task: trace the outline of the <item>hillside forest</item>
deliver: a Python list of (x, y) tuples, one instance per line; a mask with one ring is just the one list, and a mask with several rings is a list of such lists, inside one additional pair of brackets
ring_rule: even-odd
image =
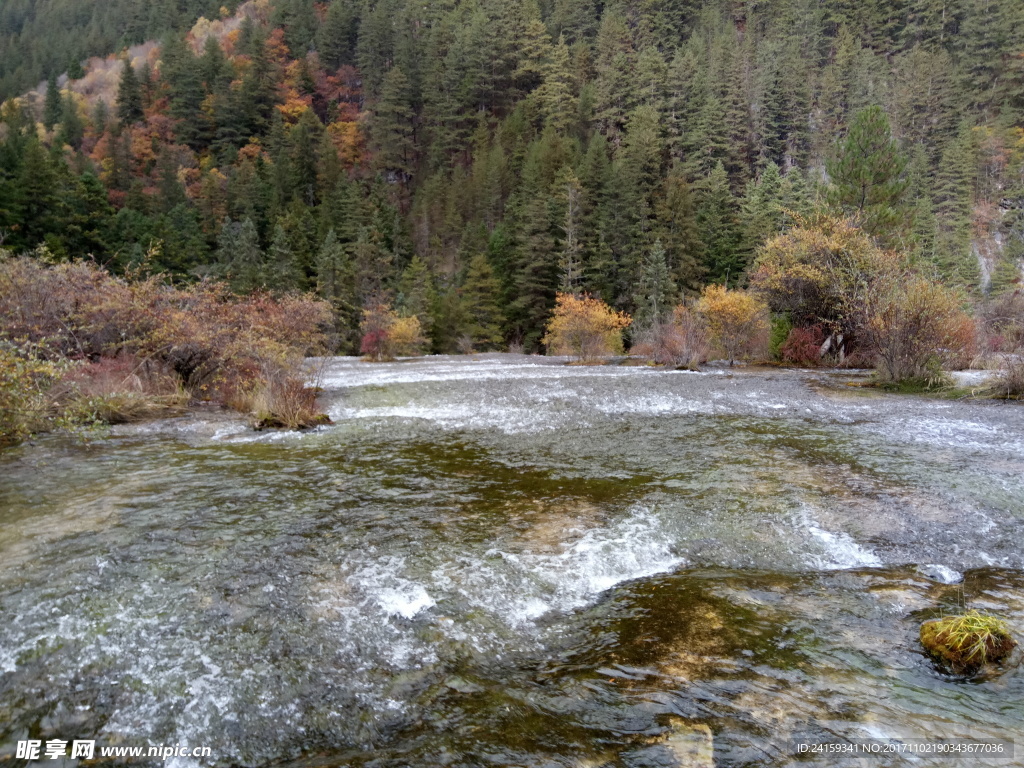
[(1017, 0), (501, 0), (251, 1), (237, 7), (198, 2), (17, 1), (3, 3), (0, 20), (0, 233), (4, 249), (56, 263), (88, 258), (115, 274), (154, 275), (181, 286), (216, 277), (238, 294), (310, 291), (330, 303), (340, 352), (357, 352), (364, 308), (384, 304), (403, 317), (417, 317), (431, 352), (540, 347), (558, 292), (588, 294), (633, 317), (634, 330), (712, 283), (743, 288), (762, 244), (822, 211), (853, 219), (880, 247), (903, 253), (919, 273), (960, 291), (966, 303), (1017, 290), (1024, 262), (1024, 5)]

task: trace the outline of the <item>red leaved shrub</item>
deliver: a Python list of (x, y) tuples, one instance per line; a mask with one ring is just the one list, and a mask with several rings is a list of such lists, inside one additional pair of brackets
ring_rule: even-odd
[(304, 356), (324, 351), (332, 313), (328, 304), (310, 296), (291, 295), (277, 298), (264, 293), (235, 297), (223, 284), (206, 281), (186, 286), (169, 285), (156, 276), (132, 280), (113, 276), (91, 261), (49, 265), (29, 257), (10, 258), (0, 254), (0, 339), (19, 345), (32, 344), (54, 359), (86, 361), (90, 364), (77, 366), (63, 386), (85, 401), (121, 396), (170, 398), (182, 388), (189, 396), (237, 406), (251, 401), (252, 393), (272, 378), (303, 378), (299, 371)]
[(791, 330), (786, 340), (780, 348), (781, 357), (784, 362), (805, 367), (815, 367), (821, 363), (821, 349), (825, 339), (824, 329), (819, 325), (805, 327), (796, 327)]

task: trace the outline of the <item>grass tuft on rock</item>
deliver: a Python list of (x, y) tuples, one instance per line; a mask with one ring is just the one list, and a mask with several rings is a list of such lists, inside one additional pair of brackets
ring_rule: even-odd
[(923, 646), (936, 661), (953, 673), (959, 675), (975, 675), (987, 664), (997, 664), (1006, 659), (1017, 645), (1006, 623), (1002, 619), (973, 610), (961, 615), (951, 616), (926, 622), (920, 628), (920, 638)]

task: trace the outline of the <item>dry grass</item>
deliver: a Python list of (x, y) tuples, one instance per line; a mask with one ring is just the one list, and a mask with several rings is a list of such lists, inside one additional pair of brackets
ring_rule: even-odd
[(54, 401), (62, 404), (65, 416), (79, 422), (93, 423), (120, 424), (168, 415), (185, 407), (189, 398), (176, 377), (162, 366), (151, 361), (144, 361), (133, 355), (125, 353), (113, 358), (105, 358), (73, 367), (51, 393)]
[(261, 381), (253, 390), (243, 408), (251, 413), (253, 426), (256, 430), (279, 428), (297, 430), (308, 429), (331, 423), (330, 419), (319, 407), (317, 402), (318, 386), (311, 386), (301, 378), (278, 371), (268, 371)]
[(1019, 400), (1024, 399), (1024, 356), (1007, 356), (1003, 361), (998, 374), (989, 385), (989, 393), (994, 397)]

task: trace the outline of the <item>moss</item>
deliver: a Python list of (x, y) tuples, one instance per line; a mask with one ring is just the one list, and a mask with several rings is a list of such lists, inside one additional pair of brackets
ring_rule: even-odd
[(954, 674), (963, 675), (976, 675), (987, 663), (997, 664), (1006, 659), (1017, 645), (1004, 621), (995, 617), (981, 614), (976, 611), (970, 611), (963, 615), (946, 617), (926, 622), (920, 627), (920, 638), (924, 647), (935, 660)]

